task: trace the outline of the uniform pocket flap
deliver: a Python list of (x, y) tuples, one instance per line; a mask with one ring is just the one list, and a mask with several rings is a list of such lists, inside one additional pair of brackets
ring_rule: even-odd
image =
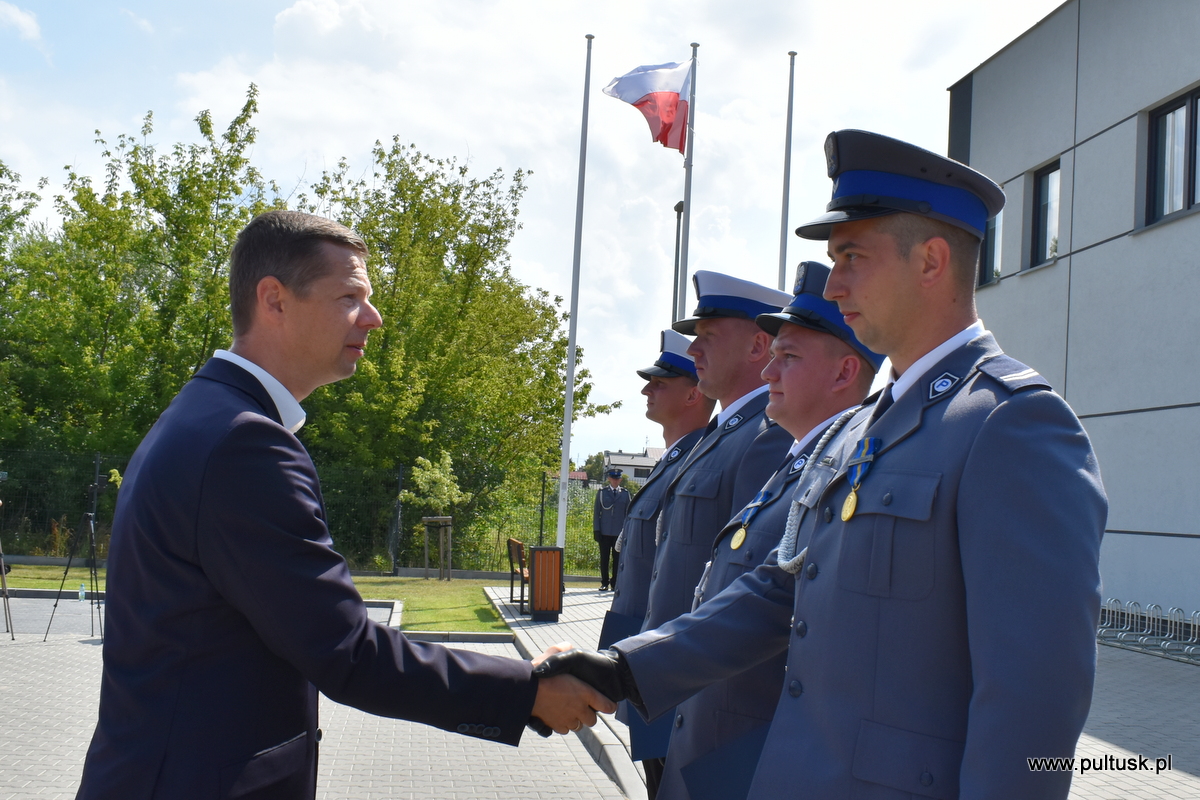
[(857, 513), (882, 514), (914, 520), (923, 521), (930, 519), (933, 504), (942, 474), (908, 471), (881, 470), (870, 470), (863, 480), (858, 492)]
[(635, 503), (628, 513), (629, 518), (641, 520), (648, 520), (654, 517), (660, 508), (660, 503), (643, 502), (645, 503)]
[(952, 800), (959, 796), (959, 775), (965, 743), (916, 733), (865, 720), (861, 722), (855, 750), (852, 774), (857, 779), (938, 800)]
[(681, 479), (677, 485), (675, 491), (676, 496), (684, 496), (706, 498), (715, 497), (719, 491), (722, 474), (721, 470), (697, 468), (688, 471)]

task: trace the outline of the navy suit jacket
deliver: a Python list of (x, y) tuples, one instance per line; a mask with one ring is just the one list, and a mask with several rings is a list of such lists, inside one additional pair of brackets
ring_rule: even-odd
[(370, 621), (343, 558), (333, 549), (315, 468), (302, 444), (281, 424), (273, 401), (257, 379), (231, 362), (213, 359), (179, 393), (142, 442), (129, 464), (118, 500), (108, 561), (107, 626), (98, 723), (87, 756), (78, 798), (295, 798), (315, 795), (318, 690), (334, 700), (377, 714), (411, 720), (516, 745), (530, 714), (537, 689), (528, 662), (490, 657), (407, 640), (399, 632)]

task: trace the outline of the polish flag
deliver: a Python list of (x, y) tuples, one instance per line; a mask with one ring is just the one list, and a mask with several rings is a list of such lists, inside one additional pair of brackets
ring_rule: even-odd
[(688, 100), (691, 83), (691, 60), (683, 62), (638, 67), (626, 75), (614, 79), (603, 89), (604, 93), (633, 105), (641, 111), (649, 123), (653, 141), (661, 142), (665, 147), (677, 149), (680, 153), (684, 153), (688, 118)]

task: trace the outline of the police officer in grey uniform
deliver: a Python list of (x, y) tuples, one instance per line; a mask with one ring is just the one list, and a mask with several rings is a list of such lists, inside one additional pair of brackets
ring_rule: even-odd
[(606, 474), (609, 484), (597, 491), (594, 501), (593, 520), (594, 539), (599, 544), (600, 552), (601, 591), (607, 591), (609, 587), (609, 565), (610, 555), (614, 558), (613, 571), (614, 582), (619, 554), (612, 553), (625, 521), (631, 498), (628, 490), (619, 485), (624, 472), (618, 468), (608, 469)]
[(864, 344), (891, 357), (893, 381), (875, 404), (840, 418), (821, 439), (799, 482), (779, 551), (692, 614), (594, 655), (580, 650), (554, 656), (542, 670), (583, 673), (613, 697), (628, 696), (651, 718), (708, 685), (788, 648), (787, 674), (748, 797), (896, 798), (1064, 800), (1069, 793), (1071, 772), (1031, 771), (1028, 758), (1072, 756), (1090, 705), (1095, 667), (1095, 631), (1099, 607), (1099, 548), (1108, 506), (1089, 438), (1069, 407), (1034, 370), (1005, 355), (976, 317), (973, 298), (979, 239), (1005, 198), (997, 185), (964, 165), (894, 139), (860, 131), (839, 131), (825, 142), (834, 195), (825, 215), (798, 229), (807, 238), (827, 239), (835, 264), (825, 291)]
[[(769, 395), (760, 373), (768, 361), (771, 336), (753, 322), (760, 313), (776, 313), (792, 299), (788, 294), (724, 274), (699, 270), (693, 277), (698, 300), (693, 316), (674, 322), (674, 331), (695, 336), (687, 352), (694, 357), (701, 391), (722, 405), (697, 446), (689, 453), (668, 486), (659, 522), (658, 548), (652, 573), (644, 629), (651, 629), (689, 611), (716, 535), (735, 511), (743, 507), (767, 481), (794, 438), (764, 415)], [(648, 787), (653, 791), (656, 767), (666, 755), (671, 719), (663, 719), (647, 732), (631, 726), (631, 749), (635, 758), (648, 763)]]
[[(632, 500), (616, 549), (621, 555), (616, 574), (614, 597), (609, 614), (623, 618), (623, 623), (615, 623), (624, 633), (618, 639), (640, 631), (646, 611), (650, 579), (656, 549), (655, 530), (666, 488), (686, 456), (699, 440), (714, 408), (715, 402), (698, 389), (694, 360), (687, 352), (691, 340), (669, 328), (661, 332), (661, 352), (654, 364), (636, 372), (646, 383), (641, 393), (647, 397), (646, 417), (662, 425), (665, 449), (649, 476)], [(605, 647), (616, 639), (602, 639), (598, 646)]]
[[(792, 302), (781, 313), (759, 315), (757, 324), (773, 336), (772, 358), (761, 374), (769, 386), (768, 416), (796, 438), (776, 471), (749, 504), (733, 516), (718, 535), (697, 592), (697, 605), (714, 597), (743, 574), (756, 568), (779, 543), (789, 513), (792, 490), (821, 434), (847, 409), (860, 406), (884, 358), (863, 346), (843, 320), (836, 305), (822, 298), (830, 268), (817, 262), (804, 262), (798, 266)], [(707, 796), (745, 797), (781, 690), (787, 651), (783, 651), (737, 676), (712, 684), (677, 707), (658, 800), (692, 800)], [(720, 765), (714, 776), (709, 764)]]

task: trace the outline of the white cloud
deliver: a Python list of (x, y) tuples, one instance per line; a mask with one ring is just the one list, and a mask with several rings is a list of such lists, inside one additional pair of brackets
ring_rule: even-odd
[(0, 27), (10, 27), (15, 28), (22, 39), (34, 42), (41, 42), (41, 32), (36, 16), (33, 12), (25, 11), (10, 3), (0, 0)]
[(153, 35), (155, 31), (154, 27), (150, 21), (142, 17), (127, 9), (122, 8), (121, 13), (130, 19), (137, 29), (148, 35)]

